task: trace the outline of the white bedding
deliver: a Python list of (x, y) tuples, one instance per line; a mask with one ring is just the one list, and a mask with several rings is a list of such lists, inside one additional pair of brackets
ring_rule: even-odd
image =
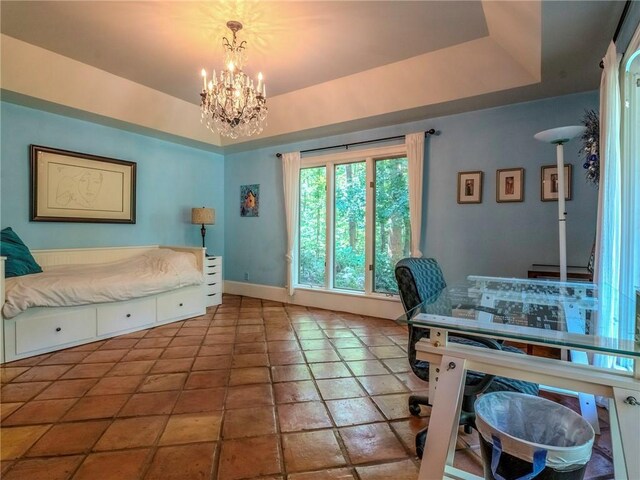
[(203, 283), (203, 274), (197, 267), (196, 259), (193, 254), (165, 249), (157, 249), (128, 259), (102, 264), (67, 265), (48, 267), (41, 273), (6, 279), (6, 300), (2, 312), (5, 318), (12, 318), (30, 307), (48, 307), (73, 306), (126, 300), (160, 293), (177, 288)]

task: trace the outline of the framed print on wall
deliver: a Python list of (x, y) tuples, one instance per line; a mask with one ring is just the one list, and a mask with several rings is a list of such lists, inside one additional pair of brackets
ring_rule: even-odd
[(522, 202), (524, 198), (524, 168), (513, 168), (511, 169), (499, 169), (496, 173), (496, 201), (499, 203), (514, 202)]
[(259, 217), (259, 195), (260, 184), (253, 184), (251, 185), (242, 185), (240, 188), (240, 213), (241, 217)]
[(39, 146), (30, 145), (30, 186), (31, 194), (30, 221), (104, 223), (135, 223), (136, 207), (136, 163), (104, 157)]
[(470, 171), (466, 172), (458, 172), (457, 201), (458, 204), (478, 204), (482, 202), (482, 191), (483, 171)]
[[(557, 165), (541, 166), (541, 201), (558, 201), (558, 174)], [(572, 200), (572, 192), (571, 188), (572, 182), (572, 164), (564, 164), (565, 186), (565, 200)]]

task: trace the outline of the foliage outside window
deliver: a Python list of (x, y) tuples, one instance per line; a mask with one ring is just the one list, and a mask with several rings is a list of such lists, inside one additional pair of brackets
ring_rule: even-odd
[(408, 192), (408, 164), (406, 156), (396, 155), (374, 156), (328, 161), (318, 166), (320, 159), (313, 159), (310, 166), (301, 168), (300, 179), (300, 216), (298, 246), (298, 285), (368, 293), (397, 294), (394, 272), (395, 263), (402, 258), (409, 256), (410, 248), (410, 228)]
[(300, 174), (300, 211), (299, 238), (299, 276), (298, 283), (313, 286), (325, 286), (326, 224), (326, 167), (321, 167), (301, 169)]
[(410, 256), (410, 227), (408, 185), (408, 163), (406, 158), (377, 160), (375, 170), (376, 175), (375, 188), (375, 249), (374, 272), (374, 291), (384, 293), (398, 293), (394, 270), (395, 264), (401, 259)]
[(365, 283), (365, 223), (366, 191), (366, 166), (365, 162), (335, 165), (335, 197), (334, 248), (334, 287), (353, 290), (364, 291)]

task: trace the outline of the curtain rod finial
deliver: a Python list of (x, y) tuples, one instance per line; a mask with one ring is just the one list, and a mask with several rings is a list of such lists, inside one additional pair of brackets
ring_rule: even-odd
[(283, 157), (282, 156), (282, 154), (280, 153), (276, 153), (276, 157), (279, 158)]

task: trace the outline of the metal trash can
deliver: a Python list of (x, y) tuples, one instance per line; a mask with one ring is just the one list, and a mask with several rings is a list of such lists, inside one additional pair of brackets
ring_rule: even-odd
[(480, 434), (481, 451), (484, 465), (484, 476), (486, 480), (583, 480), (587, 462), (590, 460), (595, 433), (591, 425), (583, 418), (572, 410), (556, 403), (539, 397), (513, 392), (495, 392), (480, 396), (475, 404), (477, 428)]

